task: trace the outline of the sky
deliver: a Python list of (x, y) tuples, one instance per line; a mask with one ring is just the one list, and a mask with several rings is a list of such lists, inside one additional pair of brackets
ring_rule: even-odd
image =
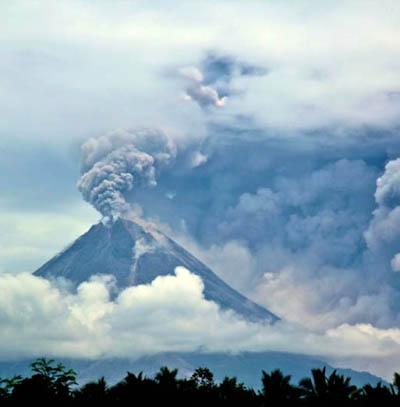
[[(154, 349), (184, 349), (208, 344), (211, 350), (227, 346), (228, 337), (234, 349), (280, 349), (325, 355), (345, 365), (367, 369), (388, 378), (400, 362), (400, 6), (397, 1), (4, 1), (0, 6), (0, 285), (10, 294), (0, 308), (0, 317), (11, 335), (0, 342), (0, 355), (19, 354), (18, 328), (25, 325), (22, 298), (33, 312), (31, 320), (36, 321), (21, 340), (28, 353), (60, 348), (69, 356), (92, 349), (96, 356), (115, 348), (118, 332), (128, 336), (143, 326), (143, 353), (150, 342)], [(175, 277), (183, 299), (193, 297), (192, 309), (200, 327), (215, 323), (226, 325), (226, 338), (200, 338), (198, 331), (180, 331), (182, 347), (153, 311), (167, 300), (160, 292), (171, 280), (160, 280), (146, 295), (132, 289), (113, 302), (106, 296), (110, 282), (101, 279), (86, 283), (77, 295), (28, 275), (103, 217), (112, 218), (128, 208), (154, 223), (214, 269), (226, 282), (278, 315), (286, 322), (276, 329), (247, 325), (202, 299), (201, 281), (181, 270)], [(43, 338), (42, 321), (69, 320), (55, 346)], [(139, 301), (147, 320), (135, 319), (128, 328), (123, 315)], [(152, 327), (159, 326), (167, 343), (151, 343)], [(83, 324), (84, 338), (74, 338), (74, 324)], [(133, 351), (119, 343), (125, 354)]]

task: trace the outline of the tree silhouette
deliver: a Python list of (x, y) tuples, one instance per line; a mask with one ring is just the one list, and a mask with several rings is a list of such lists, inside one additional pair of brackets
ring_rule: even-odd
[(338, 374), (334, 370), (328, 377), (325, 368), (311, 370), (311, 377), (302, 379), (298, 386), (292, 385), (289, 376), (285, 375), (279, 370), (274, 370), (269, 373), (262, 371), (262, 390), (257, 392), (238, 381), (236, 377), (226, 377), (219, 383), (215, 381), (213, 373), (204, 366), (195, 370), (190, 378), (178, 379), (178, 369), (161, 368), (154, 378), (145, 377), (142, 373), (137, 374), (128, 372), (124, 379), (112, 386), (108, 386), (104, 378), (76, 387), (76, 373), (53, 360), (39, 359), (31, 364), (32, 376), (24, 378), (17, 376), (6, 379), (0, 379), (0, 405), (25, 405), (29, 404), (56, 405), (134, 405), (144, 401), (147, 405), (156, 406), (167, 405), (201, 407), (207, 406), (226, 407), (244, 406), (248, 407), (301, 406), (368, 406), (398, 406), (400, 399), (400, 375), (395, 373), (392, 385), (386, 385), (379, 383), (375, 385), (366, 385), (359, 389), (351, 383), (350, 378)]
[(97, 381), (88, 383), (84, 385), (78, 390), (74, 394), (74, 399), (81, 403), (87, 403), (88, 405), (105, 402), (108, 398), (108, 391), (107, 384), (103, 376), (102, 378)]
[(266, 405), (280, 405), (278, 404), (293, 402), (298, 395), (298, 390), (293, 386), (290, 383), (291, 376), (286, 376), (279, 370), (274, 370), (269, 374), (262, 370), (262, 386), (263, 384), (262, 392), (264, 400), (266, 403)]
[(299, 386), (303, 394), (303, 398), (311, 404), (309, 405), (321, 405), (322, 402), (326, 405), (349, 404), (347, 403), (357, 396), (357, 390), (356, 386), (351, 385), (351, 378), (336, 374), (336, 369), (328, 378), (326, 375), (326, 367), (322, 369), (312, 369), (312, 378), (305, 378), (300, 381)]
[(142, 371), (137, 375), (133, 373), (128, 372), (124, 379), (110, 388), (108, 393), (110, 399), (117, 403), (126, 403), (130, 400), (137, 399), (142, 399), (146, 398), (147, 400), (153, 396), (155, 392), (156, 387), (156, 383), (152, 380), (144, 377)]
[(363, 403), (363, 405), (368, 406), (385, 406), (390, 404), (393, 400), (393, 396), (392, 392), (388, 387), (383, 385), (380, 381), (376, 386), (372, 386), (368, 384), (363, 387), (360, 392), (360, 398)]
[(76, 380), (77, 376), (76, 372), (72, 369), (67, 369), (61, 362), (55, 365), (55, 361), (52, 359), (39, 358), (31, 364), (31, 371), (37, 375), (47, 378), (55, 386), (69, 388), (73, 385), (77, 384)]
[(219, 394), (219, 405), (224, 406), (249, 406), (256, 405), (255, 402), (257, 398), (256, 393), (252, 390), (246, 388), (243, 383), (239, 383), (236, 378), (225, 377), (221, 383), (218, 388)]
[(159, 371), (155, 376), (155, 382), (157, 385), (156, 390), (154, 396), (153, 403), (158, 403), (167, 401), (172, 404), (172, 403), (176, 404), (179, 400), (177, 375), (178, 371), (177, 369), (170, 369), (164, 366)]
[(169, 370), (169, 368), (165, 366), (161, 367), (159, 372), (155, 375), (155, 380), (161, 387), (170, 388), (176, 388), (177, 382), (177, 376), (178, 370), (176, 369)]
[(71, 397), (72, 390), (71, 386), (77, 384), (76, 379), (76, 373), (71, 369), (67, 369), (64, 365), (60, 363), (56, 365), (54, 360), (41, 358), (31, 364), (31, 368), (33, 375), (29, 378), (24, 379), (14, 386), (10, 399), (11, 401), (19, 403), (25, 403), (37, 401), (48, 403), (54, 403), (65, 404)]
[(21, 383), (22, 379), (21, 375), (16, 375), (10, 378), (2, 379), (0, 377), (0, 400), (8, 400), (14, 389), (17, 386)]
[(209, 388), (213, 386), (214, 382), (214, 376), (212, 372), (207, 368), (199, 367), (194, 372), (191, 377), (191, 379), (195, 382), (198, 387), (202, 387)]
[(393, 383), (390, 387), (393, 398), (393, 399), (400, 400), (400, 374), (394, 372)]

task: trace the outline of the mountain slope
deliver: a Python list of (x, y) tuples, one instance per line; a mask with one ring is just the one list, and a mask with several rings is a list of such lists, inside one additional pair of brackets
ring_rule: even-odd
[(174, 241), (150, 225), (140, 220), (134, 221), (120, 218), (110, 225), (99, 223), (93, 226), (65, 250), (53, 258), (36, 271), (35, 275), (47, 278), (63, 277), (69, 279), (76, 285), (87, 280), (94, 274), (110, 274), (115, 277), (119, 288), (123, 288), (128, 286), (149, 283), (158, 276), (174, 274), (176, 266), (184, 266), (193, 273), (201, 277), (205, 287), (204, 294), (206, 299), (216, 302), (224, 309), (230, 309), (246, 319), (252, 321), (274, 322), (278, 319), (275, 315), (248, 299), (225, 283), (205, 265)]

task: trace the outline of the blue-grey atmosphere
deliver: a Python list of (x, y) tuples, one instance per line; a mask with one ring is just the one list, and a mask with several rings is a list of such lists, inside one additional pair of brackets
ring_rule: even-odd
[(252, 352), (278, 352), (326, 360), (332, 366), (366, 372), (389, 380), (400, 365), (400, 2), (392, 0), (308, 1), (148, 1), (17, 0), (0, 3), (0, 296), (0, 362), (25, 360), (44, 355), (60, 358), (95, 360), (109, 358), (138, 360), (158, 354), (185, 353), (189, 355)]

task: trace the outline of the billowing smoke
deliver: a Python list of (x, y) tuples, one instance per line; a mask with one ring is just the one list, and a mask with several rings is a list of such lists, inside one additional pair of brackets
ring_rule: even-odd
[(384, 174), (378, 178), (377, 183), (377, 187), (375, 195), (376, 202), (380, 205), (392, 208), (400, 204), (400, 158), (389, 161), (386, 165)]
[(157, 184), (156, 178), (157, 172), (161, 167), (169, 164), (176, 156), (176, 146), (167, 135), (159, 130), (149, 129), (139, 129), (127, 131), (117, 131), (101, 137), (89, 139), (82, 147), (82, 155), (81, 176), (77, 185), (85, 200), (90, 203), (107, 219), (114, 219), (130, 209), (130, 205), (125, 198), (125, 194), (134, 188), (143, 186), (152, 187)]
[(195, 67), (191, 66), (183, 68), (179, 71), (180, 75), (186, 80), (185, 99), (188, 100), (192, 100), (196, 102), (203, 108), (210, 106), (219, 107), (224, 107), (227, 97), (219, 94), (218, 90), (211, 85), (204, 85), (204, 77), (201, 71)]
[(393, 271), (400, 271), (400, 257), (398, 252), (400, 245), (400, 158), (390, 161), (386, 164), (384, 173), (378, 178), (375, 196), (377, 207), (373, 214), (373, 218), (365, 235), (366, 240), (369, 248), (375, 257), (380, 255), (386, 266), (390, 265)]

